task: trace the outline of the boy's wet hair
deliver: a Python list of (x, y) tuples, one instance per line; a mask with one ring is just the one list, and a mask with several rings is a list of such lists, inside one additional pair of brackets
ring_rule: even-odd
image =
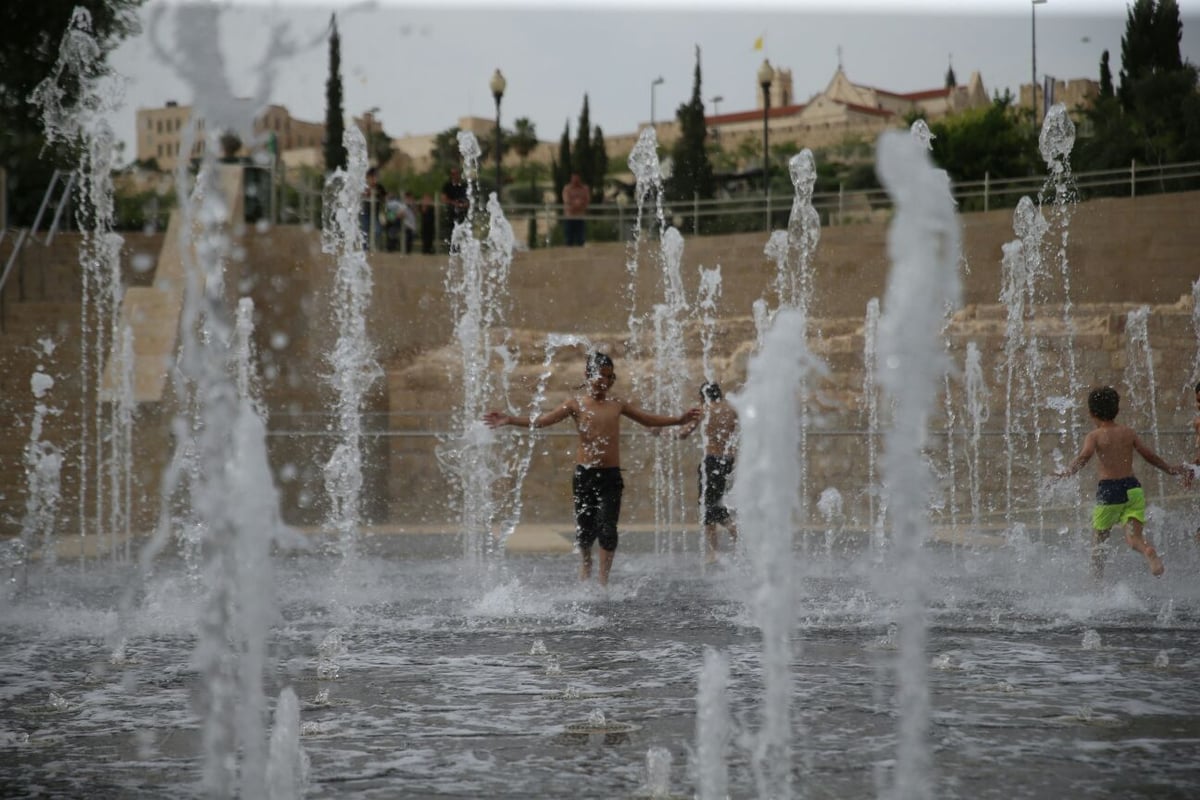
[(613, 362), (610, 356), (601, 352), (593, 352), (588, 354), (585, 369), (585, 374), (588, 379), (594, 378), (600, 375), (601, 371), (604, 367), (614, 368)]
[(1088, 398), (1088, 409), (1092, 416), (1100, 420), (1109, 421), (1114, 420), (1119, 411), (1119, 393), (1113, 388), (1107, 386), (1090, 391)]
[(713, 380), (712, 382), (706, 382), (702, 385), (700, 390), (702, 397), (711, 402), (719, 401), (723, 395), (720, 385)]

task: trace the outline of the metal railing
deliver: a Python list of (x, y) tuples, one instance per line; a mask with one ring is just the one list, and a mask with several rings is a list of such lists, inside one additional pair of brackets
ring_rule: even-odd
[[(716, 235), (786, 228), (792, 199), (777, 192), (767, 195), (759, 188), (712, 200), (673, 201), (663, 204), (666, 223), (692, 235)], [(1128, 168), (1073, 173), (1071, 186), (1079, 200), (1101, 197), (1136, 197), (1145, 195), (1200, 190), (1200, 161), (1154, 166), (1132, 162)], [(986, 174), (982, 180), (952, 182), (951, 191), (961, 211), (985, 211), (1015, 207), (1020, 198), (1055, 190), (1045, 174), (997, 181)], [(830, 226), (885, 219), (891, 214), (892, 201), (884, 189), (814, 192), (812, 203), (823, 225)], [(629, 235), (626, 226), (634, 222), (637, 208), (626, 202), (592, 204), (586, 216), (591, 240), (624, 240)], [(510, 219), (534, 217), (540, 230), (547, 233), (538, 244), (554, 243), (553, 231), (562, 215), (563, 205), (550, 203), (535, 204), (505, 203), (505, 213)], [(643, 210), (643, 216), (657, 213), (652, 208)]]
[[(731, 192), (718, 199), (664, 202), (665, 221), (689, 235), (717, 235), (757, 232), (786, 228), (793, 198), (776, 187), (768, 194), (759, 187)], [(1102, 197), (1136, 197), (1153, 194), (1200, 190), (1200, 162), (1148, 166), (1133, 161), (1128, 168), (1074, 173), (1071, 188), (1080, 201)], [(961, 212), (987, 211), (1014, 207), (1022, 196), (1036, 197), (1054, 188), (1046, 175), (997, 180), (986, 174), (982, 180), (952, 182), (951, 190)], [(891, 199), (884, 189), (848, 190), (840, 186), (836, 191), (814, 192), (812, 203), (825, 227), (886, 219), (892, 211)], [(625, 241), (632, 235), (637, 213), (637, 207), (623, 198), (616, 202), (593, 203), (585, 216), (589, 241)], [(558, 203), (503, 203), (509, 220), (534, 220), (537, 247), (552, 246), (561, 243), (562, 204)], [(299, 207), (284, 203), (274, 221), (282, 223), (320, 224), (321, 189), (282, 172), (278, 178)], [(435, 193), (435, 241), (438, 252), (446, 251), (449, 234), (444, 206)], [(645, 208), (642, 226), (647, 227), (644, 217), (656, 215), (656, 208)], [(517, 237), (524, 245), (527, 232), (518, 227)]]
[[(41, 202), (33, 224), (30, 228), (17, 230), (16, 239), (0, 274), (0, 331), (6, 330), (7, 284), (19, 260), (19, 256), (28, 242), (39, 242), (48, 248), (57, 233), (65, 208), (69, 205), (76, 178), (75, 173), (55, 170)], [(46, 213), (53, 205), (54, 210), (44, 238), (39, 240), (38, 233)], [(23, 270), (18, 277), (18, 300), (22, 302), (25, 298)], [(4, 234), (0, 234), (0, 244), (8, 231), (6, 227)], [(54, 200), (56, 189), (59, 190), (56, 202)]]

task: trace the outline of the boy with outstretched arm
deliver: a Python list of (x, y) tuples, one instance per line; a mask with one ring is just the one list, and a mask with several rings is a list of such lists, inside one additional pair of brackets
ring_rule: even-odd
[(618, 521), (623, 490), (620, 462), (620, 419), (627, 417), (648, 428), (682, 425), (700, 417), (701, 409), (693, 408), (678, 416), (667, 416), (648, 413), (631, 402), (613, 397), (608, 394), (616, 379), (613, 362), (607, 354), (594, 352), (588, 355), (585, 372), (587, 393), (571, 397), (556, 408), (532, 418), (511, 416), (499, 411), (491, 411), (484, 415), (484, 422), (491, 428), (509, 425), (534, 429), (551, 426), (569, 417), (573, 419), (579, 436), (576, 464), (572, 481), (577, 540), (582, 559), (580, 580), (589, 580), (592, 570), (591, 546), (598, 541), (600, 548), (598, 581), (606, 587), (618, 542)]
[(1070, 477), (1084, 467), (1094, 455), (1098, 457), (1098, 484), (1096, 505), (1093, 511), (1094, 545), (1092, 555), (1093, 574), (1098, 578), (1103, 575), (1105, 544), (1114, 525), (1126, 526), (1126, 543), (1144, 556), (1152, 574), (1158, 577), (1164, 573), (1164, 565), (1155, 548), (1144, 539), (1145, 499), (1141, 485), (1133, 473), (1133, 455), (1135, 451), (1149, 464), (1169, 474), (1182, 475), (1187, 471), (1184, 465), (1169, 465), (1141, 440), (1132, 429), (1115, 421), (1119, 408), (1119, 395), (1111, 386), (1092, 390), (1088, 397), (1088, 410), (1096, 426), (1086, 437), (1080, 452), (1064, 471), (1057, 473), (1057, 477)]

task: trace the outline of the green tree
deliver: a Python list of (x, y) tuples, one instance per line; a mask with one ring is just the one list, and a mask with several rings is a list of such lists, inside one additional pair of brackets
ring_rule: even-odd
[(1152, 75), (1181, 69), (1184, 64), (1180, 53), (1179, 44), (1182, 37), (1182, 25), (1176, 0), (1136, 0), (1127, 10), (1126, 30), (1122, 40), (1122, 55), (1121, 84), (1119, 91), (1123, 107), (1129, 112), (1136, 101), (1132, 95), (1138, 82)]
[(450, 167), (457, 164), (460, 158), (457, 139), (458, 128), (452, 127), (439, 132), (436, 136), (430, 155), (434, 166), (434, 170), (443, 175), (447, 175)]
[(569, 127), (569, 122), (564, 124), (564, 129), (560, 140), (558, 157), (553, 163), (553, 177), (555, 189), (555, 198), (561, 198), (562, 190), (569, 180), (572, 167)]
[(376, 128), (372, 127), (367, 136), (367, 148), (371, 158), (381, 167), (389, 163), (394, 154), (391, 137), (380, 127)]
[[(99, 47), (100, 59), (94, 66), (98, 76), (112, 73), (107, 61), (110, 53), (123, 39), (140, 31), (136, 11), (144, 0), (41, 0), (29, 2), (11, 0), (0, 5), (0, 166), (7, 174), (9, 224), (24, 225), (31, 223), (55, 169), (75, 169), (80, 155), (70, 143), (59, 142), (47, 147), (40, 108), (29, 100), (36, 86), (50, 74), (59, 56), (60, 45), (75, 8), (85, 8), (91, 15), (93, 35)], [(73, 102), (75, 87), (65, 86), (67, 102)]]
[(695, 63), (692, 95), (689, 101), (678, 108), (676, 115), (681, 133), (672, 148), (673, 171), (667, 190), (667, 197), (674, 201), (690, 202), (697, 196), (702, 199), (711, 199), (715, 192), (715, 180), (706, 145), (708, 133), (702, 96), (702, 83), (700, 49), (697, 45), (695, 52)]
[(592, 202), (603, 202), (606, 181), (609, 165), (609, 159), (601, 127), (597, 125), (594, 129), (591, 143), (592, 151), (592, 180), (589, 184), (592, 195)]
[(1109, 52), (1106, 48), (1102, 53), (1100, 65), (1100, 81), (1099, 96), (1102, 98), (1115, 96), (1114, 88), (1109, 60)]
[(340, 38), (337, 27), (336, 14), (332, 14), (330, 24), (329, 47), (329, 66), (326, 87), (325, 137), (323, 153), (326, 172), (331, 172), (339, 168), (343, 169), (347, 166), (348, 154), (343, 140), (344, 132), (343, 89), (340, 71)]
[(1182, 27), (1177, 0), (1136, 0), (1127, 10), (1126, 30), (1122, 40), (1120, 83), (1113, 98), (1105, 90), (1106, 58), (1101, 62), (1101, 93), (1093, 107), (1087, 112), (1092, 135), (1081, 144), (1078, 162), (1082, 169), (1102, 169), (1128, 166), (1131, 160), (1154, 165), (1200, 159), (1200, 97), (1197, 93), (1198, 74), (1195, 66), (1183, 60), (1180, 50)]
[(1002, 96), (997, 96), (989, 106), (964, 112), (931, 124), (930, 128), (935, 137), (932, 143), (934, 160), (956, 181), (982, 180), (987, 174), (992, 178), (1015, 178), (1036, 174), (1041, 168), (1036, 139), (1029, 121), (1015, 111), (1011, 93), (1007, 92)]
[(1118, 93), (1125, 117), (1140, 145), (1142, 161), (1159, 164), (1193, 159), (1200, 150), (1193, 136), (1188, 136), (1197, 114), (1197, 73), (1195, 67), (1184, 62), (1180, 50), (1182, 27), (1177, 0), (1137, 0), (1127, 11), (1126, 33), (1122, 38), (1121, 84)]
[(536, 133), (536, 125), (528, 117), (521, 117), (514, 121), (514, 131), (511, 137), (511, 145), (520, 158), (521, 166), (521, 172), (529, 178), (530, 184), (530, 197), (532, 202), (536, 192), (535, 187), (536, 174), (527, 168), (527, 158), (539, 144)]
[(595, 191), (597, 178), (603, 179), (603, 175), (597, 176), (593, 174), (594, 166), (591, 136), (591, 130), (588, 95), (585, 93), (578, 124), (576, 138), (571, 155), (571, 171), (579, 173), (583, 182)]

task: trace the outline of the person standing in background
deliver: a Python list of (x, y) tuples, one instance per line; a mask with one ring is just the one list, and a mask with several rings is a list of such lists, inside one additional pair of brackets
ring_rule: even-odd
[(569, 182), (562, 190), (562, 200), (564, 208), (564, 227), (566, 246), (583, 246), (585, 239), (585, 218), (589, 207), (591, 190), (582, 180), (578, 172), (572, 174)]
[(422, 243), (422, 254), (434, 254), (435, 248), (436, 213), (432, 195), (424, 194), (421, 201), (419, 214), (420, 222), (420, 232)]

